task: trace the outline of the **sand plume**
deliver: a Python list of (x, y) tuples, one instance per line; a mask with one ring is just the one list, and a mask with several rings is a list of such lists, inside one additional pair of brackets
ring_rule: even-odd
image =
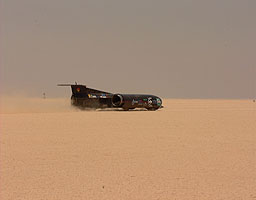
[(67, 112), (72, 112), (78, 110), (71, 106), (70, 99), (68, 98), (45, 98), (47, 99), (40, 98), (21, 96), (1, 96), (0, 99), (0, 113), (6, 113), (4, 114), (11, 113), (36, 113)]

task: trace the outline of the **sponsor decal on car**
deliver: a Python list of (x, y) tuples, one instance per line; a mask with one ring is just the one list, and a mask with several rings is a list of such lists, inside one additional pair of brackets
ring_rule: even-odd
[(134, 99), (133, 98), (132, 105), (140, 103), (139, 102), (139, 101)]
[(88, 94), (88, 97), (91, 98), (97, 98), (97, 96), (96, 95)]
[(160, 106), (162, 105), (162, 103), (161, 99), (157, 98), (157, 105)]
[(107, 98), (106, 95), (107, 94), (101, 94), (100, 98)]
[(153, 97), (149, 97), (148, 100), (148, 106), (150, 107), (154, 106), (151, 104), (153, 103), (152, 98)]

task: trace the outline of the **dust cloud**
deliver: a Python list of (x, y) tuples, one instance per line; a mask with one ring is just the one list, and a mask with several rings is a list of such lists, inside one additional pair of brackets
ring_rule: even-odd
[(4, 114), (23, 113), (45, 113), (66, 112), (75, 112), (80, 110), (72, 106), (69, 98), (40, 98), (21, 96), (0, 96), (0, 113)]

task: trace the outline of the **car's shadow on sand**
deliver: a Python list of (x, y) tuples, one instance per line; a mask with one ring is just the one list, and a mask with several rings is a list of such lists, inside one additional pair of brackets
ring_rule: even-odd
[(140, 109), (128, 110), (128, 111), (121, 109), (99, 109), (101, 110), (97, 110), (95, 111), (104, 112), (114, 112), (112, 111), (119, 112), (136, 112), (140, 111), (145, 112), (149, 110), (144, 109)]
[(155, 111), (159, 111), (163, 110), (161, 108), (156, 110), (148, 110), (143, 108), (139, 108), (135, 109), (125, 110), (121, 108), (111, 108), (101, 109), (97, 109), (81, 108), (77, 108), (81, 111), (90, 111), (94, 112), (92, 111), (101, 112), (147, 112), (152, 111), (150, 112)]
[[(114, 112), (112, 111), (117, 112), (152, 112), (152, 111), (145, 109), (136, 109), (130, 110), (126, 111), (128, 110), (118, 109), (99, 109), (101, 110), (97, 110), (95, 111), (102, 112)], [(154, 110), (157, 111), (161, 111), (161, 109), (157, 109), (159, 110)]]

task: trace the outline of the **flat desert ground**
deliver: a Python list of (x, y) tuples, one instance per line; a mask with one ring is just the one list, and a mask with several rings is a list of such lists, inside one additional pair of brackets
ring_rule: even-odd
[(81, 111), (71, 108), (69, 100), (55, 99), (30, 99), (16, 104), (11, 101), (2, 102), (0, 118), (0, 200), (8, 200), (40, 200), (102, 199), (117, 200), (131, 200), (184, 199), (188, 200), (195, 199), (230, 199), (234, 200), (247, 199), (256, 199), (256, 104), (251, 100), (175, 100), (167, 99), (163, 101), (164, 108), (155, 112), (147, 111)]

